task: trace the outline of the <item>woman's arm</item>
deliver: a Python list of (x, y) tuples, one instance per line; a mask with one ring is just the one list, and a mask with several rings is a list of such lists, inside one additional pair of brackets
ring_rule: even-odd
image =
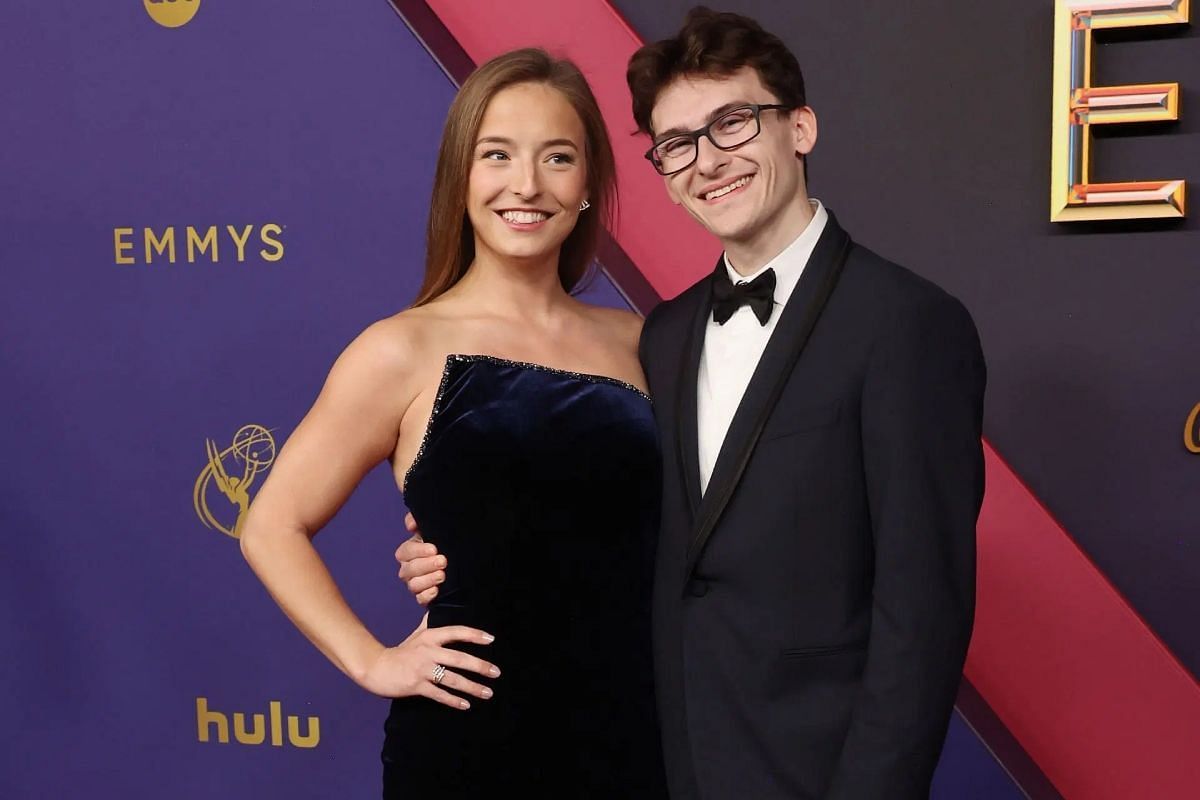
[(447, 687), (483, 697), (491, 696), (486, 688), (448, 671), (438, 686), (429, 679), (436, 664), (487, 675), (494, 669), (490, 664), (443, 646), (452, 640), (487, 643), (491, 638), (482, 631), (458, 627), (428, 630), (422, 625), (403, 644), (390, 649), (376, 639), (349, 607), (310, 541), (348, 498), (365, 474), (393, 454), (402, 416), (419, 390), (419, 374), (402, 322), (388, 319), (367, 329), (338, 358), (312, 408), (281, 449), (271, 472), (252, 504), (241, 533), (242, 554), (287, 616), (340, 670), (365, 689), (387, 697), (422, 694), (456, 707), (465, 707), (465, 701), (441, 688)]

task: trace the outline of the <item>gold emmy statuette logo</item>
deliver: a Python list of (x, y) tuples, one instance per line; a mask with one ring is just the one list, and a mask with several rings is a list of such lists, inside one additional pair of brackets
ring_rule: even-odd
[[(242, 524), (250, 505), (250, 489), (256, 477), (270, 467), (276, 456), (276, 444), (269, 430), (262, 426), (252, 424), (241, 427), (234, 435), (231, 445), (221, 451), (212, 439), (206, 439), (207, 462), (196, 479), (193, 492), (194, 507), (198, 516), (207, 527), (214, 528), (234, 538), (239, 538)], [(224, 526), (211, 511), (208, 503), (209, 491), (212, 483), (237, 511), (236, 518), (231, 527)]]
[(192, 20), (196, 13), (200, 4), (200, 0), (143, 0), (146, 11), (155, 22), (162, 26), (170, 28), (178, 28)]
[(1200, 424), (1198, 424), (1200, 416), (1200, 404), (1197, 404), (1190, 413), (1185, 424), (1183, 435), (1184, 446), (1190, 452), (1194, 454), (1200, 454)]

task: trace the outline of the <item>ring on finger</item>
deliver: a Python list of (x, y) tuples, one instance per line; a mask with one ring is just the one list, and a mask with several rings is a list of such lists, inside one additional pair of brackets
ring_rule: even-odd
[(446, 673), (446, 667), (439, 663), (440, 664), (435, 664), (432, 675), (432, 682), (436, 685), (441, 683)]

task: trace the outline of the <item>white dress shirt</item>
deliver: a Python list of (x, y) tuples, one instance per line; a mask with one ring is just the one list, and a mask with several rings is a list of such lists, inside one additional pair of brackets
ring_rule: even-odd
[(802, 233), (772, 260), (752, 275), (742, 276), (730, 266), (727, 256), (722, 259), (733, 283), (753, 280), (768, 269), (774, 269), (776, 274), (772, 313), (766, 325), (762, 325), (749, 306), (739, 307), (723, 326), (714, 322), (710, 313), (706, 329), (697, 380), (698, 453), (702, 494), (706, 491), (719, 453), (729, 427), (763, 352), (827, 222), (828, 216), (820, 200), (810, 199), (815, 214)]

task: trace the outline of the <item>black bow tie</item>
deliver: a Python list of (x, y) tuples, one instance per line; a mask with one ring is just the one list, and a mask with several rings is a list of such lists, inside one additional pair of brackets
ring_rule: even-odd
[(714, 321), (723, 326), (739, 307), (749, 305), (761, 324), (765, 326), (770, 318), (773, 308), (773, 296), (776, 283), (776, 276), (773, 269), (768, 269), (752, 281), (743, 281), (733, 284), (729, 277), (728, 272), (723, 265), (716, 271), (713, 287), (712, 309)]

